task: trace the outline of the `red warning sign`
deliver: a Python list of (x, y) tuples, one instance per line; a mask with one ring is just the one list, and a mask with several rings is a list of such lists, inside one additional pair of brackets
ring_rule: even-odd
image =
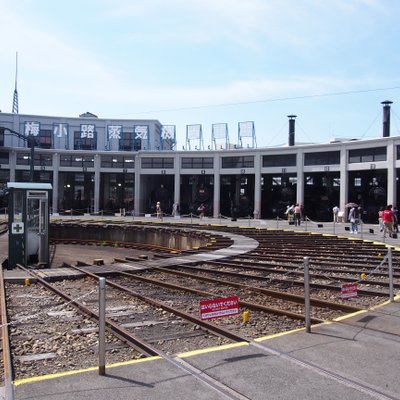
[(200, 316), (202, 320), (217, 318), (239, 314), (240, 310), (239, 305), (239, 300), (238, 296), (232, 296), (230, 297), (213, 299), (209, 300), (204, 300), (200, 301)]
[(355, 297), (357, 297), (358, 285), (357, 283), (346, 283), (341, 285), (341, 298), (343, 299), (347, 299)]

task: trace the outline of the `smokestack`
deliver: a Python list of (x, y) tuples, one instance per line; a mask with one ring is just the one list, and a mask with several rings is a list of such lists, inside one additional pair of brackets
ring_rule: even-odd
[(390, 101), (387, 100), (380, 103), (383, 104), (383, 137), (389, 137), (390, 135), (390, 104), (394, 103), (391, 101)]
[(290, 146), (294, 146), (295, 142), (295, 118), (298, 116), (294, 115), (290, 115), (286, 116), (289, 118), (289, 128), (288, 145)]

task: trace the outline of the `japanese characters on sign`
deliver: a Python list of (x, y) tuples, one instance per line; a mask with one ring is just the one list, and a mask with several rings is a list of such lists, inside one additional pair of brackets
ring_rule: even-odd
[(230, 297), (213, 299), (200, 301), (200, 316), (202, 320), (217, 318), (228, 316), (236, 315), (240, 313), (239, 302), (239, 298), (236, 296), (232, 296)]
[(93, 124), (81, 124), (80, 126), (81, 138), (85, 138), (92, 139), (94, 138), (95, 129), (95, 125)]
[(117, 140), (121, 139), (122, 135), (122, 125), (108, 125), (107, 132), (108, 130), (108, 140), (117, 139)]
[(40, 123), (32, 121), (29, 121), (25, 122), (25, 136), (29, 136), (30, 135), (34, 136), (38, 136), (40, 132)]
[(134, 127), (135, 139), (141, 139), (146, 140), (148, 139), (148, 135), (149, 127), (145, 125), (138, 125)]
[(162, 140), (175, 139), (175, 125), (163, 125), (161, 131), (161, 138)]
[(346, 283), (341, 285), (341, 298), (343, 299), (347, 299), (355, 297), (357, 297), (358, 285), (357, 283)]
[(53, 127), (53, 135), (59, 138), (63, 137), (68, 136), (68, 124), (64, 123), (60, 123), (58, 124), (54, 124)]

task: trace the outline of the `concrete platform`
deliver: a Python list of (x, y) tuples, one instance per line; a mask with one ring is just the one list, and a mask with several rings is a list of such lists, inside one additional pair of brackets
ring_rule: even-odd
[(106, 368), (106, 377), (99, 376), (96, 369), (72, 374), (50, 376), (17, 382), (15, 388), (15, 398), (19, 400), (62, 400), (66, 399), (99, 400), (112, 398), (120, 400), (131, 399), (162, 400), (190, 399), (194, 400), (229, 399), (275, 400), (280, 399), (318, 399), (331, 400), (400, 399), (399, 367), (400, 363), (400, 296), (396, 296), (395, 303), (388, 303), (371, 311), (358, 313), (346, 319), (312, 327), (311, 334), (302, 330), (260, 339), (251, 344), (228, 346), (180, 355), (171, 362), (159, 358)]
[[(85, 371), (71, 371), (67, 373), (15, 382), (15, 400), (64, 400), (77, 399), (88, 400), (119, 399), (173, 400), (180, 399), (202, 400), (225, 399), (239, 400), (298, 399), (356, 399), (400, 399), (400, 296), (396, 295), (395, 302), (330, 323), (313, 326), (311, 334), (301, 330), (257, 340), (250, 344), (241, 344), (183, 354), (173, 359), (156, 358), (106, 367), (106, 376), (99, 376), (96, 368)], [(237, 221), (223, 220), (221, 224), (247, 227), (274, 228), (307, 231), (353, 237), (359, 239), (384, 242), (376, 225), (365, 225), (358, 235), (353, 235), (344, 228), (349, 224), (305, 224), (295, 229), (284, 221), (265, 221), (259, 220)], [(398, 247), (399, 239), (386, 238), (384, 244)], [(218, 220), (204, 218), (200, 224), (219, 224)], [(180, 219), (184, 224), (189, 221)]]

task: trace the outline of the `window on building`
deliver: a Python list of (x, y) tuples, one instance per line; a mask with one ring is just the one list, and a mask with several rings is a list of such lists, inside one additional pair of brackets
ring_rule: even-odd
[(0, 129), (0, 146), (4, 146), (4, 139), (5, 133), (4, 128), (2, 129)]
[(49, 149), (52, 148), (52, 136), (53, 138), (52, 130), (45, 130), (41, 129), (38, 136), (35, 137), (35, 146), (41, 148)]
[(9, 164), (9, 153), (7, 152), (0, 152), (0, 164)]
[(91, 156), (65, 155), (61, 155), (60, 158), (60, 166), (63, 167), (73, 167), (90, 168), (94, 167), (94, 158)]
[(264, 155), (262, 161), (263, 167), (281, 167), (296, 166), (296, 154), (280, 154), (278, 155)]
[(134, 157), (130, 156), (112, 155), (102, 155), (101, 160), (101, 167), (104, 168), (134, 168)]
[(314, 165), (327, 165), (340, 164), (340, 151), (331, 151), (327, 152), (321, 152), (305, 153), (304, 158), (304, 164), (305, 166)]
[(275, 186), (281, 186), (282, 184), (282, 177), (278, 176), (279, 177), (273, 177), (272, 180), (272, 185)]
[(17, 157), (16, 164), (19, 165), (30, 165), (30, 154), (26, 152), (22, 153), (23, 152), (19, 152), (17, 153)]
[(46, 154), (41, 154), (35, 153), (35, 165), (44, 166), (52, 166), (52, 155)]
[(183, 157), (181, 160), (181, 168), (194, 169), (205, 169), (209, 168), (209, 169), (213, 168), (213, 158), (211, 157), (195, 157), (191, 158), (187, 157)]
[(174, 159), (172, 158), (167, 158), (145, 157), (141, 159), (141, 167), (144, 169), (170, 169), (174, 168)]
[(74, 131), (74, 149), (77, 150), (95, 150), (97, 146), (97, 132), (92, 132), (94, 133), (90, 136), (80, 137), (82, 136), (81, 131)]
[(123, 168), (123, 156), (114, 155), (110, 156), (109, 155), (105, 155), (101, 157), (101, 167), (104, 168)]
[(132, 151), (134, 148), (134, 133), (132, 132), (126, 132), (124, 131), (122, 135), (122, 137), (119, 141), (119, 150), (122, 151)]
[(362, 181), (361, 177), (358, 177), (354, 178), (354, 186), (357, 187), (361, 187), (362, 185)]
[(222, 160), (222, 168), (253, 168), (254, 166), (254, 156), (239, 156), (237, 157), (223, 157)]
[(386, 161), (386, 147), (378, 147), (376, 148), (371, 148), (361, 149), (349, 150), (349, 163), (373, 162), (382, 161)]

